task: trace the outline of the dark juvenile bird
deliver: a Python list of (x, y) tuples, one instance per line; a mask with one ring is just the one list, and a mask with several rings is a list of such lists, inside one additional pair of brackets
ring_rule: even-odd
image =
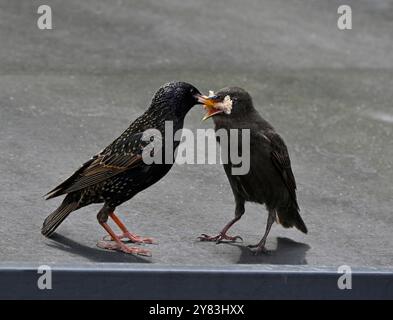
[[(266, 252), (265, 244), (272, 225), (276, 221), (286, 228), (294, 227), (307, 234), (307, 228), (300, 215), (296, 192), (296, 184), (287, 148), (282, 138), (268, 122), (261, 117), (254, 107), (251, 97), (245, 90), (235, 87), (222, 89), (212, 97), (200, 99), (208, 110), (205, 118), (213, 117), (216, 132), (220, 129), (228, 131), (232, 129), (250, 129), (250, 171), (244, 175), (232, 175), (232, 165), (230, 161), (223, 165), (234, 195), (236, 205), (235, 212), (235, 218), (228, 223), (217, 236), (210, 236), (203, 234), (199, 239), (207, 241), (217, 241), (226, 240), (235, 241), (239, 236), (233, 237), (226, 235), (229, 228), (242, 217), (245, 211), (245, 201), (254, 202), (267, 205), (268, 215), (266, 230), (260, 242), (256, 245), (249, 246), (256, 249), (255, 253)], [(225, 114), (222, 109), (215, 108), (216, 103), (222, 103), (228, 95), (232, 101), (232, 109), (230, 114)], [(242, 146), (240, 143), (236, 152), (241, 155)], [(233, 147), (230, 139), (229, 148)]]
[[(162, 164), (157, 163), (147, 164), (143, 161), (143, 151), (152, 140), (146, 141), (142, 134), (149, 129), (157, 129), (161, 134), (162, 138), (161, 143), (165, 146), (165, 121), (173, 121), (173, 133), (182, 128), (185, 116), (192, 107), (197, 104), (201, 94), (195, 87), (190, 84), (182, 82), (172, 82), (161, 87), (155, 94), (147, 111), (138, 118), (115, 140), (108, 146), (85, 163), (69, 178), (47, 194), (48, 199), (67, 194), (60, 207), (48, 216), (44, 221), (41, 232), (46, 236), (50, 236), (62, 222), (71, 212), (93, 203), (105, 203), (97, 216), (98, 221), (114, 242), (108, 241), (100, 241), (97, 245), (102, 248), (122, 251), (126, 253), (133, 253), (143, 255), (150, 255), (150, 251), (138, 248), (126, 246), (120, 239), (126, 238), (135, 243), (153, 243), (152, 238), (142, 238), (130, 232), (115, 214), (115, 208), (158, 181), (167, 174), (173, 165), (173, 161), (165, 162), (161, 157)], [(118, 237), (107, 223), (109, 216), (121, 230), (123, 234)], [(171, 141), (170, 146), (172, 155), (179, 143), (178, 141)], [(152, 154), (158, 150), (151, 150)]]

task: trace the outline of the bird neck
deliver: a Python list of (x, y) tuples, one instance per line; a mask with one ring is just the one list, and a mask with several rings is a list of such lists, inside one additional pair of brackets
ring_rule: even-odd
[(162, 108), (149, 108), (146, 112), (139, 117), (132, 123), (130, 127), (132, 131), (139, 132), (143, 132), (149, 129), (156, 129), (160, 131), (163, 136), (165, 136), (166, 127), (170, 127), (174, 133), (178, 130), (183, 128), (184, 117), (178, 117), (170, 110)]
[(213, 117), (214, 122), (216, 130), (221, 128), (234, 129), (241, 129), (252, 128), (256, 124), (262, 122), (266, 122), (260, 115), (256, 109), (251, 108), (245, 112), (240, 112), (236, 113), (234, 112), (229, 115), (224, 114), (220, 114)]

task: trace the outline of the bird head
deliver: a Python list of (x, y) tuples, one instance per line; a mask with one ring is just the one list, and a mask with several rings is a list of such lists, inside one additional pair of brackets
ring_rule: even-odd
[(191, 108), (196, 104), (200, 104), (199, 99), (202, 96), (198, 89), (197, 89), (192, 85), (188, 83), (184, 82), (169, 82), (161, 87), (156, 93), (153, 98), (152, 102), (151, 107), (155, 107), (165, 108), (169, 110), (174, 114), (179, 117), (184, 117)]
[(202, 96), (198, 97), (200, 103), (202, 103), (207, 111), (203, 119), (205, 120), (211, 117), (219, 118), (228, 117), (235, 117), (247, 114), (247, 113), (253, 109), (253, 105), (251, 97), (248, 92), (241, 88), (237, 87), (228, 87), (221, 89), (215, 93), (211, 92), (210, 96)]

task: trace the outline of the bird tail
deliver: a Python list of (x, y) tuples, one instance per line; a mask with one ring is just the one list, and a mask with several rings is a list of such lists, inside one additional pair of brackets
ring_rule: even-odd
[(77, 202), (68, 195), (59, 207), (45, 219), (42, 227), (41, 232), (44, 236), (49, 237), (50, 237), (57, 228), (65, 219), (70, 213), (78, 208), (78, 202)]
[(288, 207), (281, 207), (277, 209), (277, 215), (278, 221), (282, 226), (286, 228), (295, 227), (299, 230), (306, 234), (307, 234), (308, 230), (304, 222), (299, 213), (299, 209), (298, 206), (293, 204)]

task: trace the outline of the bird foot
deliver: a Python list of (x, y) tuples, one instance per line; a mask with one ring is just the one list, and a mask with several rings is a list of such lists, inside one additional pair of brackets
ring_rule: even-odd
[(266, 249), (264, 245), (261, 245), (258, 244), (254, 245), (248, 245), (247, 247), (251, 249), (257, 248), (255, 250), (251, 250), (252, 254), (256, 256), (256, 255), (265, 254), (270, 255), (272, 251)]
[(104, 241), (99, 241), (96, 246), (102, 249), (120, 251), (129, 254), (134, 254), (138, 255), (151, 257), (152, 256), (151, 251), (144, 249), (126, 246), (125, 244), (121, 242), (120, 243), (114, 242), (116, 243)]
[(206, 234), (200, 234), (202, 235), (197, 238), (201, 241), (215, 241), (217, 244), (223, 242), (223, 240), (227, 240), (233, 242), (234, 242), (239, 239), (239, 240), (243, 241), (242, 237), (238, 236), (230, 236), (221, 233), (216, 236), (209, 236)]
[[(134, 243), (154, 244), (158, 244), (157, 243), (153, 238), (144, 238), (137, 235), (133, 234), (129, 232), (124, 232), (123, 234), (119, 235), (118, 236), (118, 237), (120, 240), (125, 239), (127, 239)], [(107, 235), (103, 237), (104, 242), (105, 241), (114, 241), (114, 239), (109, 235)]]

